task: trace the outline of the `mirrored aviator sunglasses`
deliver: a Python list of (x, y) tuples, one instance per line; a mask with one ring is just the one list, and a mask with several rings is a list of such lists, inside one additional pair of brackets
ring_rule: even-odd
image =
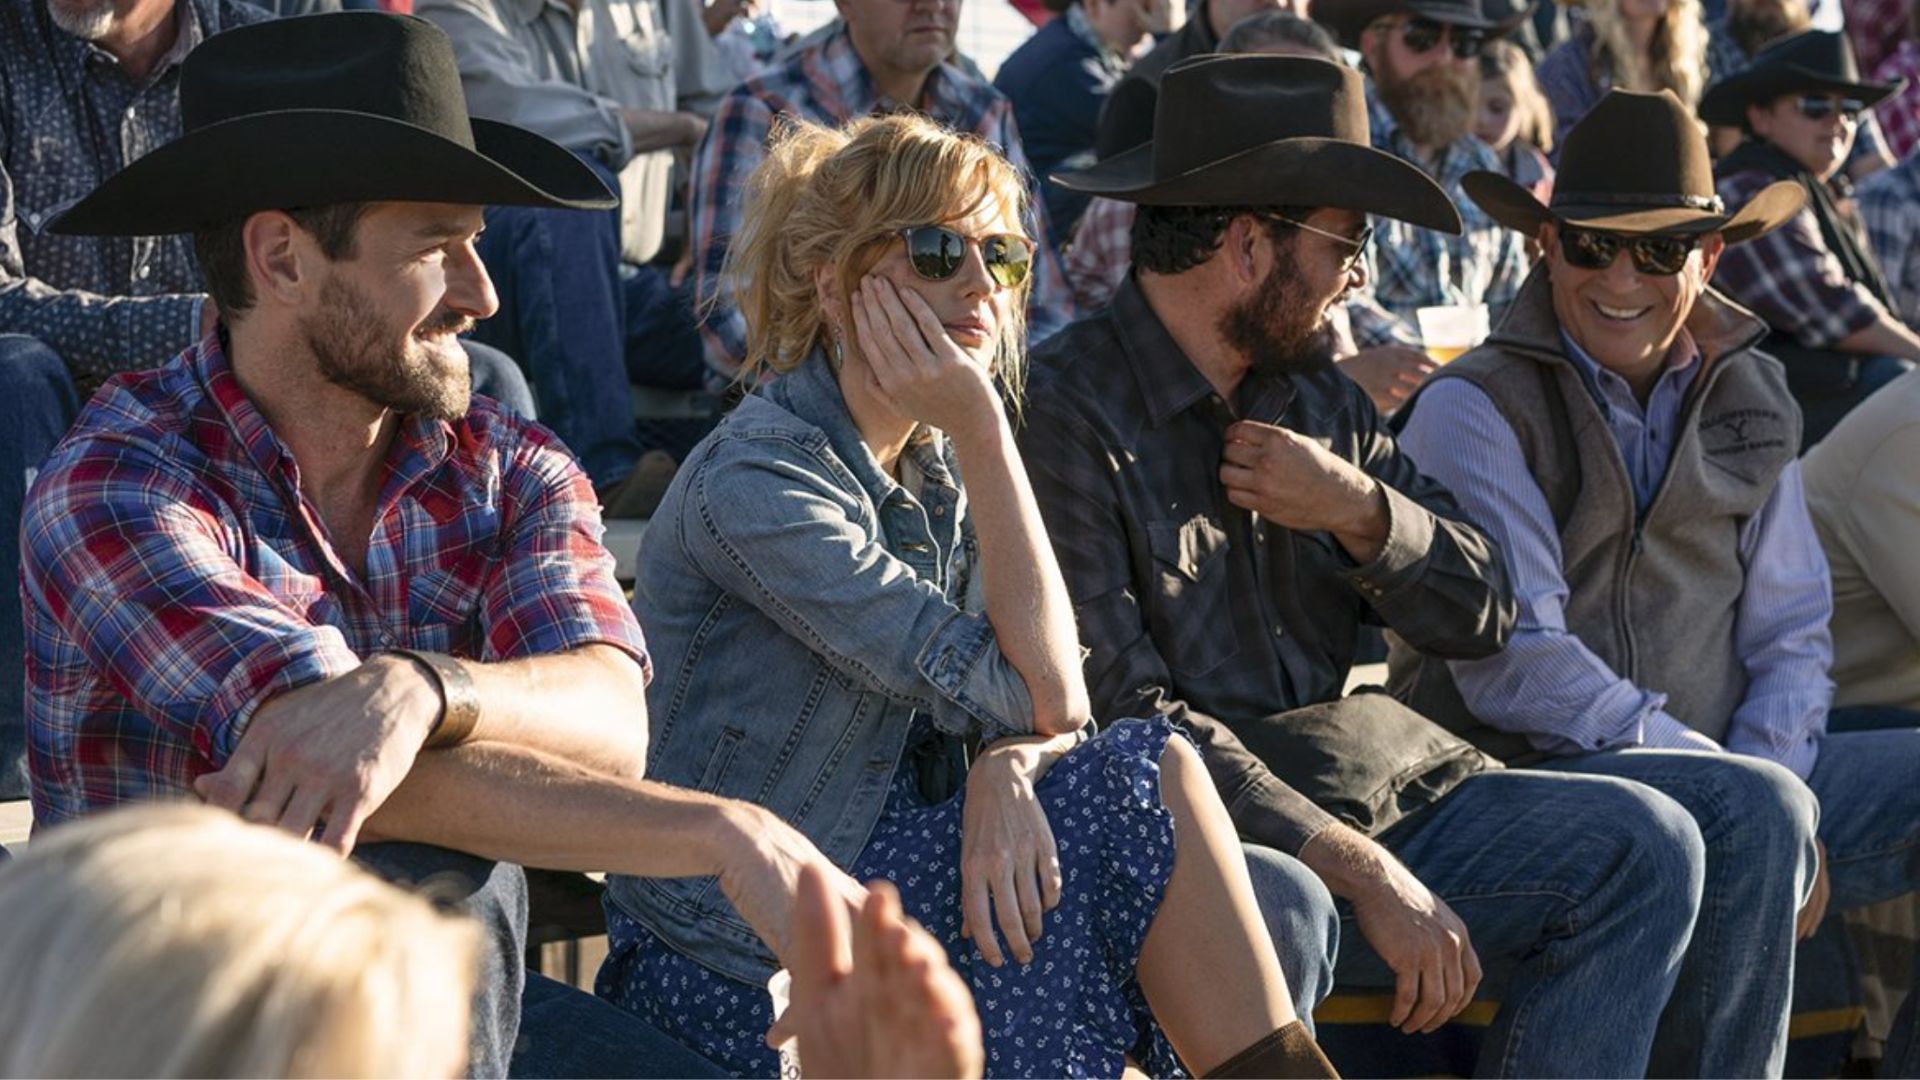
[(1611, 266), (1621, 249), (1627, 249), (1636, 270), (1647, 275), (1669, 276), (1679, 273), (1685, 266), (1688, 256), (1698, 244), (1699, 237), (1654, 234), (1644, 235), (1627, 235), (1588, 229), (1562, 224), (1559, 233), (1562, 256), (1573, 266), (1589, 270), (1603, 270)]
[(909, 261), (916, 274), (926, 280), (943, 281), (951, 278), (960, 270), (970, 244), (978, 243), (982, 259), (989, 276), (1002, 288), (1016, 288), (1027, 280), (1031, 271), (1035, 247), (1031, 240), (1018, 234), (995, 234), (972, 240), (945, 226), (929, 225), (900, 229)]
[(1807, 120), (1818, 121), (1823, 120), (1837, 112), (1843, 120), (1857, 123), (1866, 107), (1862, 101), (1850, 98), (1842, 98), (1820, 95), (1808, 95), (1800, 98), (1797, 103), (1798, 110)]

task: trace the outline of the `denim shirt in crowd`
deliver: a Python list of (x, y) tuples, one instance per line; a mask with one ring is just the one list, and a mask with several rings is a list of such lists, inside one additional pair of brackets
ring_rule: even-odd
[[(885, 474), (862, 440), (827, 361), (817, 355), (747, 398), (685, 462), (650, 526), (640, 553), (634, 607), (650, 643), (656, 673), (648, 694), (650, 725), (649, 779), (764, 805), (792, 824), (842, 868), (854, 862), (883, 811), (892, 777), (910, 756), (930, 798), (956, 791), (963, 777), (962, 740), (1030, 733), (1033, 707), (1023, 680), (1001, 653), (973, 586), (973, 532), (949, 445), (939, 436), (909, 448), (902, 464), (922, 478), (917, 496)], [(615, 876), (609, 884), (614, 901), (678, 950), (733, 978), (762, 984), (778, 965), (709, 878), (657, 880)], [(929, 745), (907, 745), (914, 715), (924, 715), (938, 733)]]

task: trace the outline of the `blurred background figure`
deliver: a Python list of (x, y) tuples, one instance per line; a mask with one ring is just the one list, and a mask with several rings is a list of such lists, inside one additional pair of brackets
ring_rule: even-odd
[(1707, 39), (1698, 0), (1589, 0), (1584, 4), (1585, 22), (1540, 63), (1539, 82), (1554, 111), (1556, 142), (1612, 88), (1649, 92), (1671, 90), (1689, 109), (1697, 103), (1708, 78), (1706, 68)]
[(1552, 109), (1535, 78), (1533, 66), (1524, 49), (1510, 39), (1490, 42), (1480, 56), (1480, 108), (1473, 133), (1492, 148), (1500, 161), (1502, 172), (1545, 202), (1550, 198), (1554, 172), (1547, 156), (1553, 151), (1555, 127)]
[(316, 846), (211, 808), (188, 804), (150, 805), (112, 811), (55, 830), (0, 871), (0, 964), (11, 976), (0, 985), (0, 1076), (303, 1077), (454, 1077), (463, 1069), (479, 941), (477, 929)]
[[(1046, 0), (1058, 14), (1004, 60), (993, 85), (1011, 101), (1018, 129), (1034, 172), (1043, 177), (1057, 169), (1080, 168), (1092, 164), (1100, 111), (1109, 93), (1153, 34), (1171, 29), (1184, 7), (1181, 0)], [(1055, 185), (1043, 185), (1042, 193), (1050, 219), (1050, 240), (1056, 245), (1065, 243), (1089, 198)]]

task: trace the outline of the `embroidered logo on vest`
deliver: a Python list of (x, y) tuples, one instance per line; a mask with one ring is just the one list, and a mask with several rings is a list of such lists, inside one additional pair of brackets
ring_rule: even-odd
[(1728, 410), (1703, 417), (1700, 422), (1703, 450), (1708, 455), (1718, 456), (1778, 448), (1786, 444), (1784, 416), (1779, 411), (1763, 408), (1741, 408)]

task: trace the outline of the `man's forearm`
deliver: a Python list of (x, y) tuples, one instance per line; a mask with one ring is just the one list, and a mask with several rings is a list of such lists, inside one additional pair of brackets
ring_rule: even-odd
[(468, 740), (526, 747), (607, 775), (637, 778), (644, 774), (647, 725), (644, 675), (638, 661), (622, 650), (609, 645), (589, 645), (567, 652), (490, 664), (466, 663), (481, 702), (480, 718)]
[(421, 754), (410, 773), (369, 822), (362, 841), (401, 840), (434, 844), (484, 857), (549, 869), (659, 877), (703, 876), (721, 872), (724, 853), (748, 842), (740, 804), (650, 781), (607, 776), (554, 756), (525, 748), (482, 742)]
[(1840, 340), (1834, 347), (1839, 351), (1879, 356), (1888, 356), (1920, 362), (1920, 335), (1890, 316), (1883, 315), (1874, 322)]

